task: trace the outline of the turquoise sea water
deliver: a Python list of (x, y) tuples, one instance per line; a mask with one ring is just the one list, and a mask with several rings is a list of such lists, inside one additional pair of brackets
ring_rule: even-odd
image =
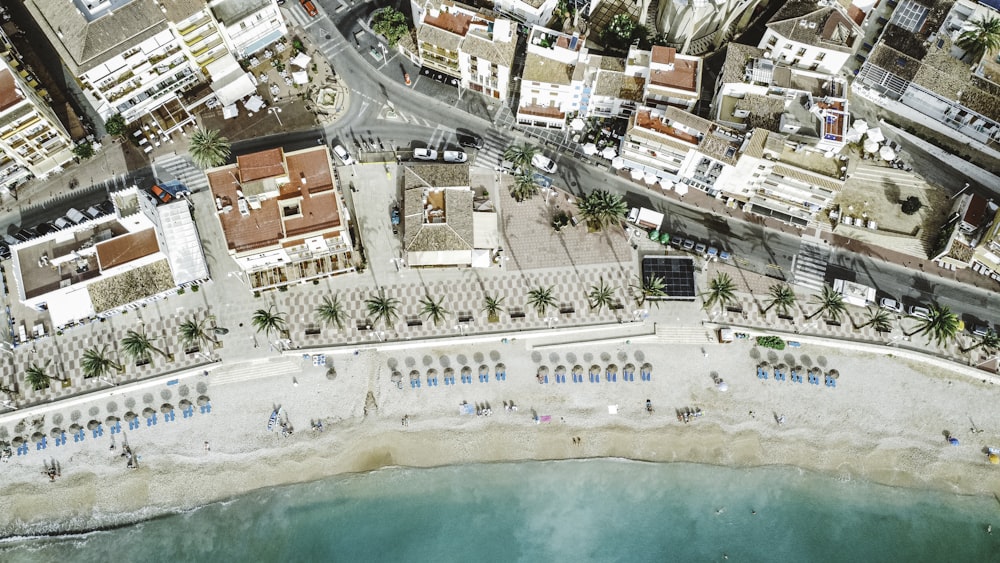
[[(459, 466), (431, 469), (390, 469), (256, 492), (227, 502), (118, 529), (71, 536), (8, 540), (0, 544), (1, 561), (514, 561), (720, 561), (727, 554), (730, 561), (997, 561), (1000, 557), (1000, 506), (994, 498), (966, 497), (840, 481), (791, 468), (737, 469), (689, 464), (653, 464), (613, 460), (590, 460)], [(993, 520), (997, 533), (988, 536), (984, 527)]]

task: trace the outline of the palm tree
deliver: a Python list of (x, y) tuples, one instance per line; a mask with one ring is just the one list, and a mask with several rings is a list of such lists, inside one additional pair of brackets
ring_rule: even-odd
[(515, 168), (527, 169), (529, 166), (533, 157), (537, 154), (537, 149), (534, 147), (525, 143), (522, 145), (511, 145), (504, 151), (503, 155), (504, 159), (511, 162)]
[(810, 319), (819, 315), (825, 313), (835, 321), (839, 321), (840, 317), (845, 313), (846, 307), (843, 301), (843, 296), (834, 290), (828, 285), (824, 285), (820, 296), (816, 297), (813, 301), (820, 306), (813, 314), (806, 317)]
[(251, 321), (252, 326), (259, 332), (264, 332), (265, 336), (269, 338), (272, 332), (276, 332), (280, 333), (285, 331), (286, 323), (283, 313), (275, 311), (275, 306), (271, 305), (268, 309), (257, 309), (252, 316)]
[(857, 330), (868, 326), (872, 326), (876, 332), (884, 333), (892, 331), (892, 315), (884, 309), (871, 306), (868, 307), (868, 317), (866, 322), (860, 325), (854, 325)]
[(552, 294), (553, 288), (551, 287), (545, 288), (539, 287), (529, 291), (528, 296), (528, 304), (532, 306), (540, 316), (544, 316), (548, 308), (557, 306), (555, 300)]
[(189, 154), (196, 165), (202, 168), (208, 168), (220, 165), (226, 162), (231, 153), (230, 144), (227, 138), (220, 135), (219, 130), (206, 130), (200, 127), (190, 136)]
[(982, 348), (991, 354), (1000, 349), (1000, 336), (992, 329), (988, 329), (986, 333), (980, 338), (976, 344), (968, 348), (963, 349), (963, 352), (968, 352), (978, 348)]
[(57, 379), (57, 378), (49, 375), (46, 370), (50, 362), (46, 361), (44, 365), (40, 366), (34, 362), (25, 370), (25, 380), (33, 389), (37, 391), (45, 389), (48, 386), (51, 379)]
[(988, 56), (1000, 49), (1000, 18), (983, 16), (979, 19), (965, 24), (964, 31), (959, 35), (956, 45), (965, 50), (970, 62), (979, 62), (984, 55)]
[(502, 304), (505, 298), (486, 295), (484, 299), (484, 303), (483, 312), (487, 313), (489, 322), (495, 322), (499, 321), (499, 317), (503, 310)]
[(627, 204), (620, 195), (604, 190), (595, 190), (579, 200), (578, 207), (581, 215), (587, 222), (590, 229), (594, 231), (600, 231), (605, 227), (617, 221), (621, 221), (626, 216), (627, 210)]
[(387, 325), (393, 325), (398, 317), (398, 309), (400, 302), (398, 299), (385, 296), (384, 289), (380, 288), (377, 296), (373, 296), (365, 300), (366, 307), (369, 315), (373, 317), (375, 322), (383, 321)]
[(420, 304), (422, 307), (421, 312), (427, 319), (433, 321), (434, 325), (439, 325), (450, 312), (442, 306), (443, 297), (436, 301), (429, 295), (425, 295), (425, 297), (421, 299)]
[[(639, 276), (639, 283), (630, 287), (640, 295), (636, 300), (638, 306), (643, 306), (650, 298), (659, 298), (667, 296), (665, 279), (661, 276), (653, 274), (645, 277)], [(658, 305), (660, 301), (653, 301)]]
[(721, 308), (736, 301), (735, 292), (735, 285), (729, 275), (724, 272), (720, 272), (709, 282), (709, 290), (702, 296), (707, 296), (704, 303), (703, 308), (709, 309), (717, 303)]
[(539, 186), (537, 182), (530, 173), (521, 173), (514, 177), (514, 182), (511, 186), (510, 191), (512, 197), (519, 202), (529, 199), (539, 191)]
[(217, 344), (218, 342), (206, 327), (206, 321), (193, 317), (179, 325), (178, 332), (185, 346), (192, 346), (197, 345), (200, 347), (202, 343), (208, 343)]
[(600, 278), (599, 285), (591, 287), (591, 291), (588, 295), (589, 304), (591, 309), (595, 309), (599, 312), (604, 307), (610, 307), (614, 304), (614, 299), (613, 295), (614, 291), (612, 287), (608, 286), (602, 278)]
[(344, 329), (344, 324), (347, 318), (347, 315), (338, 297), (335, 293), (332, 297), (328, 296), (324, 297), (321, 305), (316, 310), (316, 314), (319, 320), (324, 324), (333, 324), (340, 330)]
[(957, 335), (960, 322), (957, 315), (947, 306), (943, 305), (939, 306), (931, 306), (929, 314), (926, 319), (921, 319), (920, 324), (916, 330), (909, 334), (923, 334), (934, 340), (940, 345), (946, 344)]
[(110, 375), (113, 370), (122, 371), (124, 368), (120, 363), (116, 362), (108, 355), (106, 345), (99, 348), (92, 348), (85, 350), (81, 362), (81, 367), (84, 374), (84, 378), (98, 378)]
[(166, 353), (156, 347), (152, 343), (154, 339), (150, 339), (144, 332), (140, 332), (130, 329), (127, 332), (121, 343), (123, 352), (137, 362), (141, 360), (151, 360), (151, 355), (154, 351), (165, 358), (169, 357)]
[(770, 301), (768, 305), (764, 310), (765, 315), (772, 307), (777, 307), (779, 315), (788, 316), (790, 310), (796, 301), (796, 297), (791, 287), (783, 283), (771, 285), (769, 289)]

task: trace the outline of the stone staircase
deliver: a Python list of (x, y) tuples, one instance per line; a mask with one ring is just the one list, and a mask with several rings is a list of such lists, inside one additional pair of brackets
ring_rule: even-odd
[(710, 330), (700, 326), (671, 326), (658, 323), (656, 327), (655, 334), (657, 340), (663, 343), (674, 344), (706, 344), (714, 341), (714, 338)]

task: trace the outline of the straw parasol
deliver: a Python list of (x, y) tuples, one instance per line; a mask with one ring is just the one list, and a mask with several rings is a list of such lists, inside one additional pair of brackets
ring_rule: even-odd
[(90, 420), (87, 424), (87, 429), (89, 430), (93, 430), (99, 427), (101, 424), (99, 421), (95, 420)]
[(488, 375), (489, 373), (489, 367), (484, 364), (483, 364), (479, 366), (478, 370), (478, 374), (481, 375)]
[(160, 410), (164, 414), (172, 412), (174, 408), (170, 403), (165, 403), (161, 405)]
[(196, 404), (199, 406), (203, 406), (207, 405), (210, 401), (209, 397), (205, 395), (200, 395), (197, 399), (197, 400)]
[(454, 369), (450, 367), (446, 367), (448, 368), (445, 368), (443, 374), (446, 379), (454, 376)]
[(567, 370), (565, 365), (558, 365), (555, 369), (555, 374), (558, 375), (563, 376), (565, 375)]
[(142, 415), (147, 419), (151, 418), (155, 415), (155, 411), (152, 407), (147, 407), (142, 411)]
[(822, 370), (818, 367), (814, 366), (815, 367), (810, 368), (809, 373), (814, 376), (818, 377), (822, 374)]
[(613, 375), (617, 375), (619, 367), (615, 364), (611, 364), (607, 366), (607, 371)]
[(549, 369), (548, 367), (543, 365), (539, 367), (536, 373), (539, 376), (543, 377), (548, 375), (549, 373)]
[(647, 373), (651, 373), (652, 369), (652, 368), (651, 364), (647, 362), (642, 365), (641, 368), (642, 371)]
[(182, 399), (179, 403), (179, 408), (182, 410), (188, 410), (192, 405), (192, 403), (187, 399)]
[(75, 434), (82, 430), (82, 426), (77, 423), (74, 423), (70, 425), (69, 430), (71, 433)]
[(623, 368), (623, 371), (628, 372), (634, 372), (635, 370), (635, 365), (631, 363), (627, 363)]
[(573, 366), (572, 370), (572, 374), (576, 376), (582, 376), (583, 372), (584, 371), (582, 366), (578, 364)]
[(127, 411), (124, 416), (124, 418), (128, 423), (134, 420), (139, 417), (138, 416), (135, 412), (131, 411)]
[(327, 368), (326, 373), (326, 377), (328, 380), (332, 380), (336, 379), (337, 375), (337, 372), (334, 366), (333, 367), (332, 365)]
[(505, 364), (501, 362), (496, 364), (495, 369), (497, 372), (501, 372), (501, 373), (505, 372), (506, 368)]
[(600, 375), (601, 371), (600, 365), (594, 364), (589, 368), (589, 375)]
[(827, 374), (828, 375), (832, 378), (835, 379), (839, 379), (839, 371), (835, 369), (830, 369)]
[(113, 425), (119, 421), (119, 417), (112, 415), (106, 418), (105, 423), (110, 426)]
[(31, 440), (33, 443), (37, 443), (42, 441), (45, 437), (45, 435), (41, 432), (34, 432), (31, 436)]
[(11, 444), (15, 447), (19, 447), (24, 444), (25, 440), (22, 436), (16, 436), (11, 440)]
[(419, 380), (420, 375), (418, 370), (414, 369), (413, 371), (412, 369), (409, 375), (411, 381)]
[(60, 437), (64, 432), (62, 428), (56, 427), (55, 427), (50, 430), (50, 436), (54, 438)]
[(464, 377), (470, 377), (471, 375), (471, 367), (466, 365), (461, 368), (461, 375)]

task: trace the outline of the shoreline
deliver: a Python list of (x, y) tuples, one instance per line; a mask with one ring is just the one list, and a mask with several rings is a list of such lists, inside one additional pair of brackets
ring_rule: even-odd
[[(303, 366), (294, 383), (284, 376), (265, 377), (237, 383), (209, 384), (213, 413), (126, 433), (129, 443), (142, 458), (139, 470), (127, 470), (119, 449), (109, 451), (106, 437), (13, 458), (1, 468), (8, 476), (0, 491), (8, 508), (0, 513), (0, 536), (14, 542), (19, 537), (59, 537), (112, 529), (229, 500), (261, 490), (393, 467), (424, 468), (466, 464), (610, 458), (647, 463), (694, 463), (741, 469), (780, 467), (808, 471), (835, 479), (860, 480), (881, 485), (969, 496), (991, 495), (1000, 488), (1000, 473), (978, 453), (979, 443), (1000, 434), (1000, 420), (992, 411), (991, 386), (922, 366), (857, 352), (841, 359), (838, 349), (810, 346), (808, 352), (842, 371), (838, 389), (760, 380), (752, 375), (754, 360), (739, 346), (709, 348), (712, 358), (704, 358), (696, 345), (642, 344), (643, 356), (654, 364), (654, 382), (539, 385), (530, 371), (532, 351), (518, 350), (514, 358), (505, 356), (510, 382), (421, 389), (398, 389), (389, 381), (391, 353), (374, 352), (337, 360), (338, 378), (330, 382), (321, 371)], [(474, 355), (466, 348), (436, 347), (401, 353), (399, 369), (406, 374), (424, 351), (436, 357)], [(265, 429), (268, 413), (281, 404), (298, 429), (289, 439)], [(459, 416), (456, 406), (462, 401), (491, 403), (493, 416)], [(52, 484), (37, 473), (43, 459), (59, 458), (64, 474)], [(671, 409), (699, 405), (706, 415), (689, 424), (678, 423)], [(712, 361), (720, 363), (731, 390), (722, 394), (711, 386)], [(549, 364), (566, 363), (572, 353), (584, 364), (586, 346), (567, 345), (567, 352)], [(949, 427), (962, 437), (962, 447), (948, 446), (940, 432)], [(990, 434), (969, 437), (967, 415)], [(552, 415), (552, 422), (535, 425), (530, 412)], [(311, 431), (305, 421), (324, 420), (325, 433)], [(513, 398), (520, 412), (505, 412), (499, 404)], [(643, 411), (647, 396), (657, 407), (654, 416)], [(779, 412), (789, 418), (784, 426), (769, 419)], [(620, 406), (617, 416), (607, 413), (610, 403)], [(400, 426), (403, 415), (410, 415), (410, 426)], [(371, 392), (374, 412), (365, 414)], [(494, 363), (492, 356), (473, 363)], [(210, 440), (210, 453), (201, 445)]]

